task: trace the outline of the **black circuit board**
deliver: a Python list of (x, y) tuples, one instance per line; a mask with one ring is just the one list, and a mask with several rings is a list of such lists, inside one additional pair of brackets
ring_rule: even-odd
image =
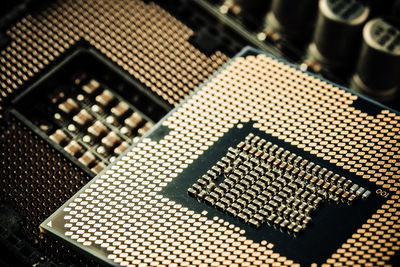
[[(343, 66), (346, 70), (332, 69), (312, 59), (308, 49), (317, 25), (318, 1), (304, 1), (303, 9), (281, 10), (284, 17), (312, 23), (305, 27), (296, 22), (300, 29), (296, 35), (274, 28), (271, 14), (277, 11), (276, 4), (291, 5), (290, 1), (195, 0), (165, 1), (58, 1), (54, 3), (23, 0), (4, 4), (0, 16), (0, 119), (1, 191), (0, 246), (5, 250), (1, 262), (7, 266), (21, 265), (60, 264), (94, 265), (82, 253), (69, 250), (69, 242), (59, 242), (39, 233), (39, 224), (89, 181), (131, 147), (145, 132), (244, 46), (249, 45), (296, 64), (340, 85), (352, 88), (353, 82), (349, 77), (356, 71), (354, 62)], [(358, 129), (348, 130), (335, 123), (339, 136), (352, 139), (357, 145), (336, 142), (323, 159), (307, 146), (301, 148), (265, 130), (258, 130), (259, 119), (236, 123), (196, 160), (181, 163), (184, 171), (163, 186), (160, 194), (195, 211), (210, 220), (220, 218), (243, 230), (243, 235), (281, 254), (273, 260), (285, 265), (298, 262), (320, 262), (367, 265), (398, 264), (400, 257), (396, 232), (397, 201), (398, 157), (396, 128), (399, 123), (392, 110), (359, 96), (350, 105), (361, 113), (351, 119), (366, 129), (364, 137), (357, 134)], [(221, 165), (221, 161), (249, 135), (253, 134), (288, 152), (347, 179), (364, 190), (353, 202), (329, 199), (317, 200), (313, 194), (298, 196), (308, 204), (314, 203), (315, 207), (296, 205), (306, 217), (295, 216), (286, 209), (265, 217), (246, 218), (255, 210), (253, 205), (243, 213), (223, 207), (215, 198), (211, 183), (200, 198), (191, 189), (209, 172)], [(400, 0), (384, 2), (368, 1), (371, 13), (369, 18), (399, 14)], [(157, 142), (170, 135), (171, 127), (157, 125), (148, 137)], [(400, 102), (398, 93), (393, 97), (378, 100), (398, 111)], [(297, 232), (286, 219), (294, 217), (305, 226)], [(325, 218), (335, 234), (326, 234), (318, 222)], [(223, 173), (212, 181), (217, 189), (230, 176)], [(195, 139), (197, 143), (190, 143), (193, 149), (202, 151), (203, 141)], [(285, 174), (281, 170), (277, 178), (285, 191)], [(309, 238), (316, 231), (327, 240), (316, 240)], [(302, 133), (319, 140), (319, 135), (302, 129)], [(316, 100), (306, 98), (313, 104), (297, 108), (313, 109)], [(176, 150), (167, 156), (180, 163)], [(296, 249), (298, 244), (314, 248), (306, 251)], [(390, 41), (383, 30), (380, 42)], [(332, 92), (343, 103), (341, 92)], [(169, 264), (168, 257), (155, 264)], [(198, 109), (205, 113), (204, 107), (196, 106), (191, 111)], [(349, 49), (347, 45), (339, 51), (344, 53)], [(329, 1), (343, 7), (341, 1)], [(284, 127), (273, 128), (278, 134)], [(281, 239), (292, 244), (285, 247)], [(383, 76), (374, 72), (373, 79)], [(336, 157), (341, 166), (331, 160)], [(277, 200), (286, 201), (281, 194)], [(92, 94), (84, 90), (94, 88)], [(108, 97), (112, 102), (103, 102)]]

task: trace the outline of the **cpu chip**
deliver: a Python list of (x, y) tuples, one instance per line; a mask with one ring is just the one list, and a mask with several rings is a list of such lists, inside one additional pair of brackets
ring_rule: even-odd
[(400, 246), (399, 227), (399, 157), (400, 139), (399, 128), (400, 114), (276, 58), (252, 48), (245, 48), (184, 101), (46, 220), (41, 225), (42, 230), (107, 264), (125, 266), (140, 265), (197, 265), (202, 264), (233, 265), (308, 265), (312, 264), (375, 265), (390, 263)]

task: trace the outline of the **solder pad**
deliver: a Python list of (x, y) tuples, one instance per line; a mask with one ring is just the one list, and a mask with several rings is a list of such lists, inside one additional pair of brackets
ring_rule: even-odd
[[(261, 265), (266, 263), (280, 265), (323, 263), (345, 265), (359, 264), (382, 265), (391, 263), (400, 246), (399, 157), (399, 114), (394, 111), (348, 91), (280, 60), (247, 47), (160, 122), (143, 138), (75, 195), (41, 225), (42, 230), (55, 236), (106, 263), (125, 266), (142, 264), (155, 265), (216, 264), (223, 265), (242, 264)], [(306, 219), (308, 211), (300, 218), (279, 208), (290, 200), (291, 195), (298, 196), (305, 202), (296, 204), (299, 212), (316, 203), (317, 195), (327, 197), (309, 213), (311, 219)], [(217, 206), (217, 202), (239, 183), (237, 198), (250, 194), (254, 198), (245, 204), (229, 197), (232, 202)], [(269, 213), (262, 217), (246, 212), (239, 216), (244, 208), (257, 214), (264, 207)], [(224, 182), (231, 183), (226, 191), (218, 191), (220, 196), (212, 195)], [(236, 213), (226, 210), (233, 202), (243, 206)], [(305, 227), (300, 231), (293, 231), (296, 226), (287, 226), (297, 221)], [(296, 192), (302, 188), (311, 188), (305, 196)], [(227, 180), (234, 171), (238, 172), (231, 182)], [(253, 200), (259, 195), (265, 195), (266, 199)], [(241, 157), (244, 167), (236, 163)], [(224, 157), (230, 160), (224, 168)], [(258, 183), (258, 187), (251, 191), (250, 187)], [(273, 203), (272, 210), (265, 205)]]

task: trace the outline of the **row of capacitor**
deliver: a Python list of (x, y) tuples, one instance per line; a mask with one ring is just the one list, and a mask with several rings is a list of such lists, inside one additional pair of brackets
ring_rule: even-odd
[(353, 89), (383, 101), (391, 99), (396, 95), (400, 86), (400, 1), (396, 0), (381, 1), (339, 0), (273, 0), (269, 1), (255, 0), (248, 1), (238, 0), (228, 0), (221, 3), (221, 11), (239, 15), (246, 12), (255, 19), (259, 19), (262, 27), (257, 30), (262, 38), (267, 38), (278, 43), (283, 40), (297, 47), (302, 47), (303, 54), (300, 62), (307, 68), (317, 72), (324, 70), (344, 79)]

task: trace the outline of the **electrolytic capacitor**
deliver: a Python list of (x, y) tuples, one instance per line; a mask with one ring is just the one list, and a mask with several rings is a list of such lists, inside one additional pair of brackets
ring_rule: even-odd
[(267, 26), (276, 31), (287, 35), (293, 37), (298, 37), (306, 35), (306, 33), (310, 31), (314, 20), (317, 6), (317, 0), (273, 0), (271, 4), (271, 8), (269, 13), (267, 15), (266, 22)]
[(357, 54), (360, 43), (362, 27), (368, 18), (369, 14), (369, 8), (360, 1), (356, 0), (320, 0), (319, 5), (319, 12), (316, 27), (314, 33), (313, 41), (309, 47), (309, 51), (312, 58), (321, 63), (333, 66), (346, 66), (353, 63)]
[(400, 22), (393, 19), (375, 18), (367, 23), (363, 30), (363, 42), (361, 52), (359, 56), (356, 72), (353, 78), (353, 86), (362, 92), (375, 97), (379, 99), (384, 100), (393, 96), (400, 86)]

